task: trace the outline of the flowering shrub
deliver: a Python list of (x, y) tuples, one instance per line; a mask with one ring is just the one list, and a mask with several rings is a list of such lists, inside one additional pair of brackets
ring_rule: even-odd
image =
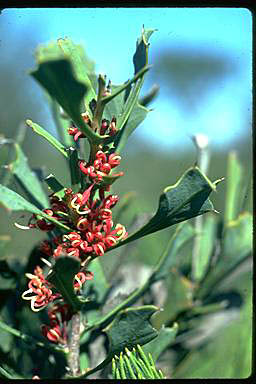
[[(9, 167), (31, 196), (30, 202), (4, 185), (0, 185), (0, 203), (11, 211), (25, 211), (30, 213), (26, 223), (16, 223), (17, 228), (44, 232), (48, 238), (42, 241), (36, 252), (40, 257), (40, 265), (34, 265), (32, 273), (26, 271), (27, 285), (21, 295), (22, 299), (29, 301), (32, 311), (45, 313), (40, 326), (44, 342), (38, 341), (0, 321), (1, 329), (23, 340), (27, 344), (32, 343), (36, 347), (50, 351), (60, 363), (62, 378), (74, 377), (84, 378), (108, 367), (112, 361), (112, 377), (117, 378), (163, 378), (162, 372), (156, 370), (152, 356), (156, 359), (166, 347), (174, 343), (179, 321), (185, 328), (184, 321), (196, 313), (212, 311), (213, 304), (208, 302), (211, 290), (227, 270), (227, 262), (224, 269), (221, 261), (217, 263), (213, 272), (209, 273), (210, 260), (214, 249), (217, 223), (216, 212), (208, 197), (222, 178), (212, 183), (197, 165), (189, 168), (173, 186), (166, 187), (160, 197), (157, 211), (147, 223), (129, 235), (124, 225), (116, 221), (115, 209), (119, 202), (119, 197), (111, 192), (112, 184), (126, 174), (115, 169), (121, 165), (121, 153), (131, 133), (146, 117), (149, 112), (147, 105), (155, 95), (155, 91), (143, 98), (139, 97), (145, 74), (149, 70), (148, 61), (149, 40), (154, 30), (142, 30), (133, 59), (135, 76), (121, 85), (114, 85), (102, 75), (96, 76), (91, 62), (79, 47), (66, 38), (47, 46), (38, 47), (37, 56), (38, 69), (30, 73), (48, 93), (55, 115), (60, 141), (36, 123), (27, 119), (26, 124), (36, 133), (45, 139), (62, 155), (70, 170), (70, 185), (63, 186), (53, 174), (49, 175), (44, 179), (51, 191), (47, 198), (36, 176), (29, 168), (19, 143), (14, 146), (18, 159)], [(100, 260), (110, 251), (160, 230), (178, 224), (176, 231), (147, 281), (140, 287), (120, 300), (106, 313), (107, 301), (111, 295), (111, 288), (106, 280)], [(166, 280), (171, 275), (177, 282), (177, 286), (185, 291), (185, 306), (174, 312), (170, 326), (157, 330), (152, 325), (150, 319), (159, 308), (151, 304), (133, 305), (146, 294), (152, 294), (151, 290), (155, 283)], [(201, 217), (206, 212), (212, 212), (205, 221), (208, 246), (203, 256), (192, 260), (192, 281), (179, 273), (173, 266), (181, 247), (194, 238), (195, 232), (188, 219)], [(104, 332), (108, 336), (109, 345), (105, 358), (93, 368), (88, 360), (88, 347), (96, 336)], [(23, 378), (6, 363), (0, 367), (2, 377)], [(237, 217), (234, 227), (237, 231), (249, 226), (250, 215)], [(227, 248), (233, 234), (229, 231), (223, 235), (222, 252), (227, 257)], [(32, 375), (34, 379), (43, 378), (48, 370), (42, 361), (41, 370)], [(228, 221), (235, 218), (229, 203)], [(148, 357), (144, 354), (141, 344), (147, 349)], [(10, 271), (10, 267), (5, 263), (1, 266)], [(247, 240), (245, 247), (247, 251), (250, 245)], [(216, 311), (222, 307), (215, 304)], [(238, 263), (239, 256), (232, 265)]]

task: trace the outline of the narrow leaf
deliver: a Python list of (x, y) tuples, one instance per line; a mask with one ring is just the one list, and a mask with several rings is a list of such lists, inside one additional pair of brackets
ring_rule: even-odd
[(200, 281), (204, 277), (209, 265), (210, 260), (213, 252), (216, 240), (217, 228), (218, 221), (216, 215), (210, 213), (204, 220), (201, 233), (196, 234), (199, 238), (200, 243), (199, 248), (199, 252), (195, 256), (195, 260), (194, 281)]
[(28, 346), (34, 345), (34, 346), (58, 352), (67, 353), (67, 350), (62, 347), (60, 347), (56, 345), (48, 343), (45, 343), (38, 341), (32, 337), (28, 335), (27, 335), (20, 331), (12, 327), (0, 320), (0, 329), (13, 335), (14, 336), (19, 338), (23, 340)]
[(146, 117), (149, 111), (148, 109), (136, 103), (136, 104), (132, 106), (132, 110), (125, 125), (123, 129), (119, 132), (115, 141), (115, 150), (117, 153), (121, 153), (129, 137), (132, 133), (137, 127), (137, 126), (141, 124)]
[(43, 189), (41, 184), (38, 179), (35, 173), (29, 167), (27, 158), (24, 154), (20, 146), (15, 143), (16, 158), (14, 162), (10, 164), (10, 171), (17, 177), (23, 188), (30, 197), (31, 195), (31, 200), (35, 200), (37, 204), (40, 209), (46, 208), (49, 206), (49, 202)]
[(54, 147), (63, 155), (66, 157), (68, 157), (68, 155), (65, 148), (60, 142), (44, 129), (40, 126), (38, 124), (34, 123), (30, 120), (26, 120), (26, 124), (33, 129), (33, 131), (43, 137)]
[(157, 85), (153, 85), (149, 92), (145, 95), (139, 99), (139, 104), (145, 107), (147, 107), (157, 96), (159, 92), (160, 87)]
[(0, 377), (13, 380), (22, 379), (27, 379), (23, 376), (22, 376), (14, 371), (13, 369), (6, 364), (1, 364), (0, 369)]
[[(89, 306), (86, 309), (85, 316), (86, 314), (87, 322), (88, 324), (92, 324), (102, 319), (102, 315), (100, 309), (104, 304), (104, 299), (110, 287), (110, 286), (105, 276), (103, 268), (99, 259), (95, 258), (91, 263), (89, 267), (90, 272), (94, 273), (95, 280), (87, 280), (85, 288), (85, 296), (88, 292), (92, 302), (96, 305), (90, 309)], [(80, 343), (83, 344), (85, 337), (81, 336)]]
[(69, 163), (70, 173), (72, 189), (76, 194), (79, 191), (80, 187), (81, 173), (78, 166), (78, 152), (75, 148), (71, 147), (67, 149), (69, 156)]
[(240, 205), (240, 201), (242, 197), (241, 194), (242, 169), (240, 164), (238, 161), (237, 156), (235, 152), (231, 152), (228, 157), (227, 182), (226, 202), (225, 211), (225, 222), (227, 223), (231, 220), (235, 219), (239, 213), (238, 208)]
[(44, 218), (52, 222), (57, 226), (63, 229), (65, 229), (71, 231), (71, 229), (45, 213), (41, 211), (36, 207), (21, 196), (7, 187), (0, 185), (0, 202), (3, 206), (9, 210), (14, 211), (26, 211), (35, 214)]
[(208, 292), (212, 293), (214, 286), (217, 290), (217, 285), (232, 271), (246, 258), (249, 256), (252, 251), (252, 215), (247, 212), (240, 215), (237, 220), (229, 222), (224, 230), (221, 253), (214, 267), (206, 277), (202, 286), (198, 288), (198, 295), (201, 299)]
[(165, 278), (169, 276), (170, 270), (172, 267), (178, 264), (178, 260), (180, 249), (189, 241), (193, 238), (194, 234), (194, 230), (192, 226), (187, 222), (183, 223), (180, 223), (177, 228), (174, 234), (171, 238), (157, 265), (154, 270), (150, 278), (150, 280), (152, 283)]
[(174, 341), (178, 331), (178, 324), (176, 323), (175, 322), (171, 328), (162, 326), (156, 338), (148, 343), (144, 346), (143, 345), (143, 350), (146, 354), (150, 353), (152, 356), (154, 361), (157, 361), (162, 352)]

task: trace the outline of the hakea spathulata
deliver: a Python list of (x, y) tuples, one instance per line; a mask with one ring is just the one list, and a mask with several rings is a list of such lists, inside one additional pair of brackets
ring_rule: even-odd
[[(104, 255), (105, 251), (127, 237), (128, 233), (123, 225), (113, 223), (112, 210), (119, 200), (118, 195), (110, 194), (110, 185), (103, 182), (103, 178), (109, 175), (112, 170), (120, 164), (121, 156), (99, 145), (89, 161), (78, 160), (77, 166), (81, 173), (86, 188), (75, 193), (71, 188), (66, 188), (62, 199), (53, 193), (50, 197), (50, 207), (43, 212), (69, 227), (71, 231), (59, 236), (52, 235), (52, 240), (41, 242), (40, 250), (47, 256), (49, 260), (41, 259), (51, 266), (49, 258), (57, 259), (61, 254), (77, 258), (81, 261), (81, 271), (75, 276), (74, 285), (74, 290), (78, 293), (87, 280), (93, 279), (93, 273), (84, 268), (88, 261)], [(37, 266), (33, 274), (29, 273), (25, 274), (30, 280), (28, 284), (28, 289), (23, 293), (22, 298), (31, 302), (31, 309), (38, 312), (50, 304), (48, 314), (50, 325), (42, 325), (42, 333), (48, 340), (52, 342), (65, 344), (67, 339), (66, 326), (71, 317), (71, 309), (64, 301), (61, 295), (44, 276), (41, 268)], [(44, 219), (37, 219), (34, 214), (29, 221), (28, 229), (36, 228), (47, 232), (55, 230), (55, 224)], [(110, 136), (116, 133), (115, 118), (113, 117), (111, 123), (103, 118), (99, 133), (103, 135), (107, 132)], [(85, 136), (72, 123), (67, 132), (73, 136), (75, 142)], [(90, 121), (86, 113), (81, 115), (90, 127)], [(122, 172), (111, 176), (122, 176)], [(98, 198), (94, 197), (98, 190)]]

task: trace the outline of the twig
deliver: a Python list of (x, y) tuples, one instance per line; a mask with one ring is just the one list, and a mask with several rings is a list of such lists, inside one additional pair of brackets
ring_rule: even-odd
[(71, 331), (69, 340), (68, 344), (69, 350), (68, 361), (68, 365), (70, 369), (70, 375), (74, 376), (78, 376), (81, 372), (80, 371), (80, 313), (78, 312), (74, 314), (73, 315), (71, 321)]

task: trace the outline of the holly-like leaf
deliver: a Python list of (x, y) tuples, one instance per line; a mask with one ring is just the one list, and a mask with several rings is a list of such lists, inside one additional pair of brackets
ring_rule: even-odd
[[(107, 103), (122, 92), (122, 94), (118, 97), (117, 101), (113, 100), (111, 105), (108, 106), (107, 112), (109, 120), (113, 116), (117, 118), (116, 128), (119, 132), (114, 139), (114, 145), (116, 153), (120, 153), (126, 143), (127, 139), (135, 129), (145, 118), (149, 111), (143, 106), (138, 103), (139, 94), (143, 83), (145, 74), (148, 69), (148, 48), (149, 44), (148, 41), (154, 30), (144, 30), (143, 27), (142, 35), (138, 40), (136, 50), (133, 59), (135, 71), (135, 75), (133, 79), (128, 81), (122, 86), (115, 86), (111, 95), (102, 99), (102, 103)], [(111, 139), (106, 139), (106, 142), (113, 141)]]
[(143, 345), (157, 337), (158, 333), (152, 326), (149, 320), (154, 313), (160, 309), (156, 307), (149, 305), (146, 306), (130, 308), (120, 311), (113, 321), (104, 330), (107, 334), (109, 341), (109, 351), (107, 357), (101, 364), (82, 375), (78, 378), (84, 378), (93, 373), (103, 368), (111, 361), (114, 356), (119, 354), (127, 348), (130, 349), (138, 345)]
[(88, 92), (88, 86), (76, 79), (70, 60), (64, 59), (59, 59), (57, 60), (44, 61), (39, 64), (38, 69), (30, 73), (48, 92), (52, 98), (56, 99), (59, 104), (75, 124), (86, 136), (92, 143), (98, 144), (103, 141), (104, 137), (94, 133), (88, 125), (84, 121), (81, 116), (82, 111), (82, 102), (85, 96)]
[(135, 74), (148, 64), (148, 57), (149, 39), (152, 34), (157, 30), (153, 29), (145, 30), (143, 26), (141, 37), (137, 40), (136, 47), (136, 51), (133, 57), (133, 59)]
[(87, 300), (77, 296), (74, 290), (74, 282), (75, 276), (80, 270), (80, 261), (74, 257), (66, 256), (61, 256), (57, 258), (57, 259), (52, 269), (47, 277), (47, 279), (50, 283), (54, 285), (57, 290), (61, 293), (66, 303), (68, 303), (74, 311), (80, 310), (82, 306)]
[(15, 144), (16, 158), (14, 162), (10, 164), (9, 169), (17, 178), (22, 187), (30, 198), (31, 202), (35, 202), (39, 209), (47, 208), (49, 205), (48, 199), (35, 173), (29, 167), (27, 158), (24, 154), (19, 144)]
[(87, 57), (84, 54), (82, 47), (74, 44), (68, 37), (63, 39), (58, 39), (57, 43), (63, 53), (64, 53), (65, 57), (69, 58), (72, 64), (73, 69), (77, 79), (81, 82), (86, 85), (87, 89), (87, 93), (85, 94), (84, 101), (86, 110), (90, 115), (90, 109), (89, 104), (92, 99), (96, 99), (96, 93), (93, 86), (91, 79), (88, 75), (93, 73), (93, 66), (91, 61), (89, 62)]
[(57, 226), (61, 228), (70, 231), (72, 230), (67, 226), (61, 223), (52, 217), (41, 211), (36, 207), (21, 196), (7, 187), (0, 185), (0, 205), (2, 205), (6, 208), (11, 211), (26, 211), (35, 214), (44, 218), (52, 222)]
[(218, 180), (213, 183), (200, 171), (198, 167), (194, 167), (187, 170), (183, 176), (178, 181), (175, 185), (165, 188), (164, 191), (160, 197), (158, 210), (151, 220), (148, 223), (126, 239), (115, 246), (116, 247), (123, 245), (147, 235), (168, 227), (178, 223), (214, 210), (213, 205), (208, 198), (211, 192), (216, 190), (216, 185), (221, 180)]
[(160, 309), (154, 306), (142, 306), (144, 307), (130, 308), (126, 309), (120, 312), (113, 321), (105, 330), (107, 334), (110, 344), (109, 352), (108, 356), (112, 355), (111, 356), (111, 360), (115, 354), (119, 354), (120, 352), (125, 350), (125, 346), (130, 350), (138, 344), (143, 345), (147, 343), (157, 337), (158, 333), (152, 326), (149, 320), (154, 313)]

